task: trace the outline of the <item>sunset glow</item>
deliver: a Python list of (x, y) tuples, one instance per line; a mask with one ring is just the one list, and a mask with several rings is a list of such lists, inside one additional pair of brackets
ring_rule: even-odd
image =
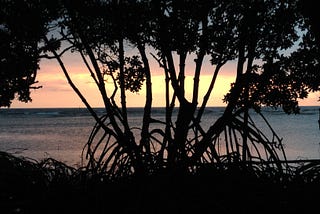
[[(55, 60), (42, 60), (40, 64), (40, 69), (38, 73), (37, 79), (43, 88), (31, 91), (32, 102), (24, 103), (14, 100), (11, 107), (14, 108), (46, 108), (69, 107), (86, 107), (77, 95), (72, 89), (58, 64)], [(90, 74), (77, 54), (66, 54), (63, 60), (66, 67), (71, 78), (74, 83), (84, 96), (92, 107), (104, 107), (100, 93)], [(224, 106), (227, 104), (223, 102), (224, 95), (229, 91), (231, 83), (235, 81), (236, 73), (236, 62), (230, 62), (221, 68), (209, 100), (206, 106)], [(149, 60), (152, 74), (152, 90), (153, 96), (152, 107), (165, 107), (165, 81), (164, 72), (157, 62), (151, 56)], [(209, 59), (205, 58), (202, 68), (202, 74), (200, 77), (198, 106), (202, 104), (203, 98), (209, 87), (215, 67), (211, 65)], [(191, 102), (193, 89), (193, 78), (195, 67), (194, 61), (195, 57), (189, 56), (186, 62), (185, 94), (187, 99)], [(143, 107), (145, 104), (145, 84), (138, 93), (132, 93), (127, 90), (126, 97), (127, 107)], [(299, 100), (299, 105), (304, 106), (315, 106), (319, 105), (320, 92), (315, 93), (310, 93), (307, 99)], [(112, 95), (114, 88), (114, 84), (110, 77), (105, 82), (108, 96)], [(117, 93), (116, 101), (120, 107), (120, 89)], [(178, 60), (176, 57), (176, 70), (178, 70)], [(172, 94), (172, 87), (170, 91)]]
[[(55, 61), (50, 61), (46, 60), (40, 63), (40, 69), (38, 73), (38, 85), (44, 86), (43, 88), (32, 91), (32, 102), (27, 103), (23, 103), (16, 100), (12, 103), (12, 108), (32, 108), (81, 107), (85, 107), (79, 98), (69, 85), (61, 69)], [(66, 65), (74, 82), (86, 98), (92, 107), (104, 107), (99, 92), (90, 75), (80, 62), (70, 60)], [(233, 73), (234, 65), (226, 65), (225, 68), (220, 71), (214, 89), (208, 102), (207, 106), (224, 106), (226, 105), (222, 100), (225, 94), (229, 91), (231, 83), (235, 81), (235, 76)], [(164, 75), (161, 74), (162, 70), (155, 64), (153, 64), (152, 86), (153, 94), (153, 107), (161, 107), (165, 106), (165, 80)], [(145, 102), (145, 86), (143, 86), (142, 90), (138, 93), (127, 92), (127, 103), (128, 107), (143, 107)], [(202, 99), (210, 83), (212, 76), (209, 71), (213, 69), (205, 65), (203, 70), (206, 73), (200, 77), (200, 85), (199, 92), (200, 96), (198, 102), (201, 106)], [(319, 105), (319, 93), (311, 93), (308, 98), (300, 101), (300, 106), (315, 106)], [(186, 97), (190, 100), (192, 96), (193, 84), (193, 76), (191, 72), (193, 68), (190, 68), (185, 80), (186, 92)], [(107, 93), (110, 95), (113, 89), (113, 83), (107, 80), (106, 83)]]
[[(44, 88), (32, 91), (32, 97), (33, 101), (29, 103), (23, 103), (18, 101), (14, 101), (11, 108), (23, 108), (54, 107), (84, 107), (81, 101), (70, 87), (62, 73), (58, 71), (56, 73), (50, 72), (46, 73), (44, 72), (40, 72), (38, 77), (39, 83)], [(101, 107), (103, 106), (98, 89), (91, 79), (90, 75), (87, 73), (78, 73), (73, 75), (75, 83), (93, 107)], [(228, 92), (231, 82), (235, 79), (230, 76), (219, 76), (216, 83), (215, 88), (211, 94), (211, 98), (208, 103), (208, 106), (224, 106), (225, 104), (222, 100), (224, 95)], [(153, 101), (153, 107), (160, 107), (165, 106), (165, 76), (157, 75), (152, 77)], [(145, 89), (144, 86), (139, 93), (135, 93), (127, 92), (127, 105), (130, 107), (143, 107), (145, 100)], [(199, 92), (200, 96), (199, 103), (202, 103), (202, 98), (206, 91), (210, 83), (212, 76), (206, 75), (201, 77), (200, 82), (200, 88)], [(193, 87), (193, 76), (186, 76), (186, 97), (191, 99)], [(113, 83), (106, 84), (108, 94), (111, 94), (111, 88)]]

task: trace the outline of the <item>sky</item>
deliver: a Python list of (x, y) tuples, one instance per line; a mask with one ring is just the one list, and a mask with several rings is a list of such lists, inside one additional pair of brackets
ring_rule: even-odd
[[(64, 75), (58, 63), (54, 60), (42, 60), (40, 63), (40, 69), (38, 72), (37, 79), (42, 87), (43, 88), (31, 91), (32, 102), (26, 103), (20, 102), (16, 100), (12, 103), (11, 108), (47, 108), (70, 107), (85, 107), (80, 99), (68, 84)], [(69, 56), (63, 59), (68, 70), (74, 82), (86, 98), (92, 107), (104, 107), (98, 89), (92, 80), (88, 72), (84, 67), (81, 60), (74, 56)], [(222, 68), (218, 76), (216, 84), (207, 106), (223, 106), (227, 105), (222, 100), (224, 96), (230, 89), (230, 85), (235, 79), (235, 73), (236, 67), (235, 63), (229, 63)], [(152, 74), (153, 104), (154, 107), (161, 107), (165, 106), (165, 80), (162, 69), (157, 63), (150, 58)], [(199, 103), (202, 103), (202, 98), (209, 86), (214, 68), (205, 61), (203, 68), (203, 74), (200, 78), (200, 96)], [(139, 93), (132, 93), (127, 90), (127, 107), (143, 107), (145, 102), (145, 85)], [(193, 78), (194, 64), (193, 59), (189, 59), (186, 65), (186, 95), (191, 101), (193, 85)], [(300, 106), (319, 106), (319, 102), (320, 92), (309, 95), (308, 99), (299, 101)], [(113, 84), (107, 80), (106, 85), (108, 94), (112, 94)]]

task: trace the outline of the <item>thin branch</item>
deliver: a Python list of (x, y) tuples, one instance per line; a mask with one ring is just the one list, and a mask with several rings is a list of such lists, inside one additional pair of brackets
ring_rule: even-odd
[[(44, 55), (40, 55), (39, 58), (50, 59), (56, 59), (56, 56), (54, 55), (51, 56), (47, 54), (42, 54)], [(63, 54), (69, 50), (75, 47), (72, 45), (66, 48), (61, 52), (58, 54), (57, 55), (58, 57), (62, 57)]]
[(87, 68), (90, 73), (91, 77), (92, 77), (96, 84), (97, 85), (99, 85), (99, 83), (94, 73), (85, 57), (82, 50), (79, 51), (84, 63), (85, 63), (85, 64)]
[(150, 146), (148, 145), (149, 139), (149, 128), (151, 120), (151, 116), (152, 98), (152, 88), (151, 75), (149, 63), (145, 52), (145, 48), (140, 42), (138, 45), (138, 49), (142, 58), (143, 64), (144, 62), (144, 67), (146, 78), (146, 100), (144, 110), (143, 121), (141, 135), (141, 143), (146, 149), (147, 153), (150, 153)]
[[(61, 59), (61, 58), (54, 49), (51, 49), (51, 51), (55, 57), (55, 58), (58, 62), (69, 84), (79, 97), (96, 121), (106, 130), (107, 130), (107, 127), (102, 123), (100, 119), (97, 115), (96, 113), (79, 90), (73, 82), (70, 77), (68, 72)], [(50, 49), (50, 44), (48, 39), (44, 35), (44, 39), (47, 44), (49, 47)]]
[(201, 121), (200, 120), (203, 114), (208, 101), (213, 90), (218, 74), (223, 64), (218, 64), (215, 68), (214, 74), (212, 78), (208, 89), (203, 99), (202, 105), (201, 106), (198, 111), (196, 119), (197, 121)]

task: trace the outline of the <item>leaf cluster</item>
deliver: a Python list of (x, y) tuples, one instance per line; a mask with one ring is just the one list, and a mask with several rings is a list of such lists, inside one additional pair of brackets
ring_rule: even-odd
[(33, 86), (37, 83), (36, 78), (37, 70), (39, 69), (40, 53), (39, 43), (43, 34), (48, 33), (48, 23), (50, 19), (54, 17), (55, 10), (52, 10), (52, 3), (48, 1), (32, 0), (34, 1), (13, 1), (1, 0), (0, 5), (0, 87), (0, 106), (10, 106), (13, 99), (17, 98), (19, 100), (25, 102), (31, 101), (30, 90), (40, 88), (40, 86)]

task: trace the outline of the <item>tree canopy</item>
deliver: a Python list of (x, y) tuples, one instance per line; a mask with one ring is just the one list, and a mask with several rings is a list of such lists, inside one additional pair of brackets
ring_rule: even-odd
[[(120, 175), (133, 172), (150, 173), (158, 166), (189, 168), (199, 163), (230, 161), (234, 159), (248, 160), (257, 159), (279, 159), (277, 149), (281, 143), (280, 139), (272, 140), (261, 134), (250, 120), (249, 109), (253, 108), (259, 113), (261, 106), (282, 107), (286, 113), (295, 113), (299, 112), (298, 99), (307, 97), (311, 91), (320, 91), (319, 62), (319, 44), (316, 38), (317, 33), (313, 31), (313, 19), (305, 15), (299, 0), (266, 0), (243, 0), (239, 1), (223, 0), (162, 0), (158, 1), (148, 0), (127, 1), (123, 0), (88, 1), (64, 0), (53, 2), (44, 0), (22, 1), (9, 1), (1, 0), (0, 19), (1, 53), (0, 70), (1, 81), (0, 106), (9, 106), (12, 100), (16, 98), (26, 102), (31, 100), (30, 89), (36, 88), (36, 73), (39, 68), (39, 61), (44, 58), (57, 60), (70, 85), (81, 99), (96, 120), (97, 124), (86, 146), (89, 159), (88, 167)], [(62, 58), (65, 53), (77, 53), (83, 62), (99, 90), (107, 114), (100, 118), (72, 80)], [(206, 130), (201, 124), (201, 118), (213, 90), (219, 90), (215, 85), (216, 79), (223, 67), (230, 61), (238, 63), (234, 72), (236, 79), (224, 100), (227, 104), (223, 115)], [(149, 60), (156, 60), (162, 69), (166, 85), (165, 90), (166, 109), (164, 122), (152, 119), (152, 71), (149, 64)], [(138, 92), (142, 87), (146, 88), (143, 122), (140, 128), (140, 140), (134, 135), (129, 123), (126, 100), (126, 93)], [(199, 94), (199, 83), (205, 57), (210, 58), (212, 69), (212, 80), (203, 99)], [(185, 95), (186, 58), (193, 58), (195, 63), (193, 75), (192, 96), (189, 100)], [(113, 92), (108, 94), (105, 82), (106, 78), (113, 79)], [(162, 129), (150, 127), (155, 123), (164, 125)], [(262, 157), (262, 153), (259, 144), (266, 150), (266, 157)], [(173, 107), (177, 107), (177, 118), (173, 118)], [(254, 152), (249, 151), (249, 142), (255, 147)], [(218, 148), (223, 144), (225, 149), (222, 153)], [(225, 141), (218, 141), (222, 135)], [(147, 50), (154, 50), (150, 55)], [(104, 133), (101, 138), (99, 131)]]

